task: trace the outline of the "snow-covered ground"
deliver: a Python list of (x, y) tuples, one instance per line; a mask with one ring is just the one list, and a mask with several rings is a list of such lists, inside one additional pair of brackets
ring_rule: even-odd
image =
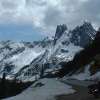
[(89, 65), (86, 66), (84, 71), (77, 74), (73, 74), (72, 76), (66, 76), (62, 79), (68, 80), (66, 79), (73, 79), (83, 81), (88, 80), (92, 80), (99, 81), (100, 79), (100, 71), (96, 72), (95, 74), (91, 75), (90, 70), (89, 70), (91, 66)]
[(17, 55), (15, 55), (10, 59), (6, 59), (10, 62), (14, 62), (13, 63), (16, 67), (14, 70), (14, 72), (18, 72), (23, 66), (28, 65), (37, 57), (43, 53), (43, 52), (36, 53), (38, 52), (36, 52), (32, 49), (30, 49), (26, 48), (25, 51)]
[(90, 65), (86, 66), (84, 71), (78, 74), (75, 74), (69, 77), (68, 78), (80, 80), (84, 80), (89, 79), (90, 75), (90, 70), (89, 72)]
[[(62, 83), (59, 81), (55, 79), (50, 79), (44, 78), (46, 79), (42, 79), (38, 81), (22, 93), (16, 96), (15, 96), (4, 100), (54, 100), (54, 98), (56, 95), (65, 94), (71, 94), (75, 92), (76, 91), (72, 89), (72, 87), (63, 83)], [(40, 83), (43, 85), (40, 87), (36, 84)]]

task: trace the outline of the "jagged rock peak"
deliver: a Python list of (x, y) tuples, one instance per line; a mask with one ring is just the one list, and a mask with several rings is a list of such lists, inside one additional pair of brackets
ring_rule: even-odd
[(73, 31), (82, 30), (82, 31), (85, 30), (83, 31), (91, 29), (94, 30), (94, 29), (91, 23), (86, 21), (84, 21), (82, 25), (76, 27)]
[(86, 21), (84, 21), (84, 22), (81, 26), (77, 26), (74, 30), (71, 31), (72, 34), (71, 41), (72, 42), (76, 45), (82, 46), (83, 47), (87, 45), (89, 42), (90, 44), (90, 40), (91, 41), (95, 38), (96, 32), (91, 23)]
[(95, 30), (90, 22), (86, 21), (84, 21), (83, 25), (79, 27), (81, 28), (82, 26), (83, 29), (88, 35), (92, 40), (94, 39), (96, 34), (96, 30)]
[(59, 39), (62, 35), (67, 29), (67, 28), (66, 24), (62, 24), (64, 25), (57, 25), (55, 36), (56, 39)]
[(90, 29), (88, 28), (94, 29), (91, 23), (87, 21), (84, 21), (83, 25), (80, 27), (84, 27)]

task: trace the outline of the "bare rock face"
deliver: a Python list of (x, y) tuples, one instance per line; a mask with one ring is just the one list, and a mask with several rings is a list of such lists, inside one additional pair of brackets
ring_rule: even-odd
[(63, 25), (57, 25), (55, 36), (54, 41), (58, 40), (63, 34), (67, 29), (67, 27), (64, 23)]
[(76, 45), (82, 46), (83, 47), (87, 45), (89, 43), (95, 38), (96, 32), (92, 25), (90, 25), (92, 24), (88, 22), (84, 22), (84, 24), (80, 26), (78, 26), (73, 30), (71, 32), (72, 35), (70, 40), (72, 40), (70, 41)]

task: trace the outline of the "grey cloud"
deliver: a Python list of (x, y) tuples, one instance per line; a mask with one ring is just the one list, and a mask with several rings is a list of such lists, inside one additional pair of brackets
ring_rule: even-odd
[(41, 0), (25, 0), (26, 4), (26, 5), (31, 6), (35, 5), (42, 6), (46, 5), (46, 1), (44, 0), (39, 1)]
[(46, 11), (44, 21), (45, 24), (51, 26), (53, 25), (54, 26), (58, 24), (62, 23), (61, 19), (62, 21), (62, 16), (61, 12), (57, 9), (52, 7), (48, 7), (48, 9)]
[[(75, 27), (75, 25), (80, 24), (83, 20), (87, 20), (91, 21), (91, 22), (96, 24), (99, 25), (100, 25), (100, 21), (99, 23), (100, 17), (100, 10), (99, 12), (100, 6), (100, 0), (76, 0), (78, 1), (74, 0), (64, 0), (63, 3), (64, 7), (65, 5), (66, 11), (65, 9), (66, 16), (65, 20), (67, 25), (68, 24), (71, 28)], [(72, 7), (72, 11), (71, 9)]]
[[(1, 13), (0, 14), (0, 20), (6, 20), (3, 17), (3, 16), (8, 19), (10, 19), (9, 21), (13, 20), (15, 18), (14, 20), (16, 20), (20, 19), (23, 20), (31, 19), (32, 21), (28, 20), (32, 23), (34, 21), (35, 21), (32, 26), (40, 31), (41, 29), (41, 33), (44, 33), (44, 28), (46, 29), (46, 33), (50, 33), (52, 31), (54, 32), (57, 24), (67, 24), (69, 28), (74, 28), (74, 27), (82, 22), (82, 20), (86, 20), (85, 19), (90, 21), (98, 26), (100, 26), (100, 10), (99, 12), (100, 6), (100, 0), (47, 0), (49, 1), (45, 0), (1, 0), (0, 2), (2, 6), (1, 5), (0, 10), (2, 10), (5, 12)], [(25, 2), (25, 6), (22, 6), (24, 2)], [(11, 12), (9, 12), (9, 9), (13, 11)], [(31, 17), (35, 18), (37, 18), (33, 20)], [(37, 27), (37, 22), (40, 25), (38, 26)], [(19, 6), (22, 7), (19, 10), (19, 7)], [(13, 16), (17, 15), (15, 16), (17, 17), (13, 17)], [(19, 21), (15, 21), (17, 22)], [(6, 2), (7, 1), (9, 2)], [(18, 2), (15, 2), (16, 1)]]
[(2, 1), (1, 4), (4, 9), (11, 9), (11, 10), (16, 8), (17, 7), (16, 3), (9, 1), (4, 2), (6, 1)]
[[(88, 20), (89, 19), (91, 21), (96, 22), (94, 23), (98, 23), (100, 20), (100, 16), (99, 18), (100, 14), (100, 0), (89, 0), (88, 2), (83, 5), (84, 6), (80, 8), (83, 10), (80, 11), (80, 15), (86, 16)], [(100, 26), (100, 23), (99, 24)]]
[[(51, 6), (47, 7), (46, 12), (44, 14), (45, 18), (44, 16), (43, 22), (45, 26), (48, 30), (48, 31), (52, 31), (50, 29), (55, 30), (56, 25), (59, 24), (63, 24), (63, 23), (67, 24), (69, 28), (74, 28), (75, 26), (80, 24), (85, 20), (91, 21), (94, 24), (96, 24), (96, 26), (100, 26), (100, 10), (99, 12), (100, 6), (100, 0), (61, 0), (61, 4), (59, 4), (58, 6), (60, 5), (61, 9), (59, 11), (59, 7), (53, 7)], [(54, 26), (54, 29), (53, 28)]]

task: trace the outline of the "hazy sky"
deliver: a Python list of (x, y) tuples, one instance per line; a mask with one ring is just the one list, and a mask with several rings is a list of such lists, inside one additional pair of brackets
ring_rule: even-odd
[(73, 28), (77, 25), (82, 23), (83, 20), (87, 20), (93, 23), (96, 27), (99, 26), (100, 26), (100, 0), (0, 0), (0, 40), (5, 40), (9, 39), (18, 40), (23, 40), (30, 41), (40, 39), (44, 36), (50, 35), (50, 36), (54, 34), (55, 30), (57, 24), (67, 24), (69, 28)]

